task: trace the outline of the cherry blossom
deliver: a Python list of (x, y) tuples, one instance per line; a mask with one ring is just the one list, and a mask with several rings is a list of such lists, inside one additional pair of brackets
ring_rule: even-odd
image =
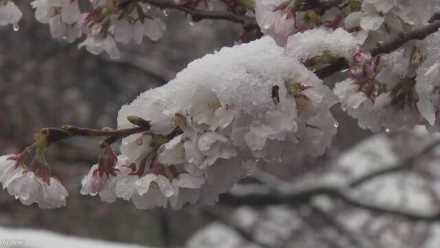
[[(337, 124), (329, 109), (336, 101), (335, 95), (314, 74), (298, 62), (296, 56), (289, 56), (268, 37), (249, 44), (223, 49), (214, 55), (209, 55), (191, 64), (167, 85), (145, 92), (131, 103), (122, 107), (118, 119), (120, 129), (134, 126), (126, 120), (128, 116), (137, 116), (151, 122), (151, 133), (129, 136), (122, 141), (121, 152), (136, 166), (140, 179), (127, 188), (125, 196), (138, 204), (141, 199), (151, 199), (159, 205), (183, 206), (184, 202), (206, 204), (213, 204), (220, 194), (230, 189), (236, 181), (250, 173), (252, 166), (267, 164), (283, 164), (298, 158), (321, 155), (331, 143), (332, 137), (336, 134)], [(225, 74), (232, 66), (237, 73), (233, 75)], [(259, 57), (254, 60), (247, 60), (248, 56)], [(157, 187), (151, 188), (151, 182), (156, 182)], [(185, 183), (179, 182), (184, 174)], [(290, 146), (298, 148), (293, 153)], [(259, 162), (249, 164), (250, 159)], [(224, 61), (234, 61), (234, 63), (221, 63)], [(203, 78), (210, 78), (209, 83)]]
[(81, 29), (79, 24), (81, 15), (78, 3), (78, 0), (59, 0), (55, 1), (43, 0), (36, 0), (30, 3), (35, 10), (35, 18), (40, 22), (49, 24), (50, 32), (52, 36), (57, 39), (63, 39), (72, 42), (81, 36)]
[(296, 21), (295, 11), (292, 6), (289, 5), (289, 1), (281, 0), (257, 0), (255, 9), (257, 21), (263, 32), (271, 36), (276, 40), (278, 44), (283, 45), (286, 43), (288, 36), (295, 32), (296, 26), (295, 27)]
[[(416, 56), (417, 48), (409, 44), (395, 52), (385, 56), (373, 58), (370, 55), (359, 52), (354, 55), (354, 61), (350, 71), (352, 77), (334, 86), (335, 93), (340, 99), (342, 106), (349, 114), (357, 119), (360, 127), (366, 128), (376, 131), (381, 131), (400, 130), (406, 128), (411, 128), (418, 124), (422, 124), (422, 118), (417, 108), (418, 97), (415, 89), (414, 68), (416, 62), (411, 60), (412, 56)], [(395, 67), (396, 63), (401, 66)]]
[(18, 7), (17, 7), (13, 1), (2, 1), (4, 2), (0, 2), (0, 26), (4, 26), (10, 24), (14, 25), (14, 27), (18, 27), (18, 23), (22, 17), (22, 13)]
[(5, 190), (6, 189), (10, 195), (12, 195), (24, 205), (30, 205), (34, 203), (37, 203), (39, 207), (49, 209), (62, 207), (66, 205), (66, 199), (68, 195), (67, 191), (57, 178), (48, 176), (47, 168), (35, 168), (31, 169), (26, 167), (23, 163), (22, 158), (23, 155), (4, 155), (0, 157), (0, 182)]
[(84, 47), (91, 53), (97, 55), (103, 52), (104, 51), (109, 54), (110, 58), (116, 59), (120, 58), (120, 51), (115, 41), (111, 36), (101, 37), (96, 37), (90, 36), (92, 37), (89, 37), (78, 45), (79, 48)]

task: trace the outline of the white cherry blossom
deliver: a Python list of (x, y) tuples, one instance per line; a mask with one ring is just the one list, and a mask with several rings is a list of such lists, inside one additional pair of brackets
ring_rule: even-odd
[(79, 44), (78, 48), (85, 47), (91, 53), (97, 55), (105, 51), (111, 58), (116, 59), (120, 58), (120, 51), (115, 41), (111, 36), (101, 37), (97, 37), (89, 36), (89, 37), (85, 39), (82, 43)]
[(4, 155), (0, 157), (0, 181), (4, 189), (6, 189), (10, 195), (14, 196), (17, 199), (24, 205), (29, 205), (36, 203), (40, 208), (49, 209), (62, 207), (66, 205), (66, 200), (68, 193), (59, 180), (52, 177), (43, 177), (37, 174), (33, 171), (24, 167), (20, 162), (20, 155)]
[(81, 12), (80, 12), (78, 0), (57, 0), (53, 1), (45, 0), (35, 0), (30, 3), (35, 10), (35, 18), (39, 21), (43, 23), (48, 23), (52, 37), (58, 39), (63, 39), (71, 43), (82, 35), (80, 24), (81, 20)]
[(22, 14), (21, 10), (17, 7), (13, 1), (8, 1), (4, 2), (0, 2), (0, 26), (3, 26), (11, 24), (14, 25), (18, 25), (18, 23), (22, 17), (23, 14)]
[[(140, 139), (138, 135), (124, 139), (121, 151), (133, 162), (140, 166), (141, 157), (149, 157), (149, 161), (135, 183), (126, 184), (124, 199), (131, 199), (138, 207), (167, 206), (180, 207), (186, 203), (212, 204), (217, 201), (219, 194), (226, 192), (240, 179), (250, 173), (248, 161), (257, 159), (263, 164), (287, 164), (302, 157), (321, 155), (331, 143), (332, 137), (336, 134), (337, 124), (329, 109), (337, 101), (331, 90), (324, 86), (319, 78), (298, 62), (296, 56), (288, 55), (269, 38), (264, 38), (249, 44), (223, 49), (214, 55), (209, 55), (192, 63), (173, 80), (164, 86), (147, 91), (131, 103), (120, 110), (118, 122), (120, 128), (134, 127), (125, 119), (129, 116), (137, 116), (151, 122), (151, 138), (127, 149), (129, 145)], [(128, 150), (136, 151), (139, 149), (145, 151), (130, 154)], [(230, 73), (232, 68), (235, 73)]]
[(256, 15), (256, 19), (258, 23), (261, 28), (262, 32), (272, 37), (276, 40), (278, 44), (283, 45), (286, 43), (288, 36), (292, 34), (296, 30), (295, 23), (296, 22), (294, 13), (292, 9), (287, 5), (288, 1), (282, 0), (257, 0), (255, 9)]

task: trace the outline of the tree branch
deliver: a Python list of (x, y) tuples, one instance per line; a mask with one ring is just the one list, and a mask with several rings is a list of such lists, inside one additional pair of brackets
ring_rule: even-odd
[(137, 71), (154, 80), (154, 84), (153, 87), (164, 85), (174, 77), (175, 73), (172, 72), (161, 66), (156, 63), (151, 62), (151, 60), (144, 59), (144, 58), (138, 55), (126, 54), (122, 54), (121, 58), (116, 60), (108, 58), (104, 56), (97, 56), (95, 57), (104, 63), (109, 64), (117, 64), (118, 66)]
[[(301, 191), (292, 192), (287, 190), (295, 187), (289, 187), (273, 179), (259, 176), (258, 178), (268, 185), (273, 191), (269, 194), (266, 193), (262, 194), (235, 195), (229, 194), (220, 196), (220, 203), (234, 206), (247, 205), (261, 207), (272, 205), (284, 205), (297, 206), (305, 204), (317, 197), (327, 197), (331, 199), (340, 201), (350, 206), (378, 214), (382, 214), (400, 217), (412, 221), (425, 221), (429, 222), (440, 221), (440, 212), (429, 215), (420, 214), (415, 212), (408, 212), (397, 209), (380, 206), (357, 200), (350, 196), (349, 192), (354, 189), (378, 177), (398, 171), (405, 170), (411, 168), (416, 160), (422, 156), (432, 151), (440, 145), (440, 140), (436, 140), (431, 143), (418, 152), (393, 166), (388, 167), (382, 170), (376, 171), (361, 177), (355, 179), (347, 184), (347, 188), (343, 188), (328, 186), (323, 186), (305, 189)], [(279, 187), (274, 184), (279, 184)], [(276, 190), (278, 188), (281, 190)]]
[(220, 222), (221, 223), (229, 227), (242, 237), (245, 240), (254, 244), (258, 245), (259, 247), (266, 248), (270, 248), (270, 246), (255, 239), (254, 235), (250, 232), (244, 229), (232, 221), (228, 216), (224, 216), (224, 215), (214, 210), (205, 209), (201, 211), (205, 216), (214, 221)]
[[(343, 248), (335, 238), (330, 238), (322, 232), (322, 224), (317, 222), (315, 217), (313, 211), (301, 211), (301, 209), (298, 209), (297, 212), (298, 217), (301, 219), (303, 223), (313, 230), (313, 232), (312, 232), (317, 239), (326, 244), (325, 248), (326, 247), (331, 248)], [(359, 248), (361, 247), (356, 246), (352, 246), (354, 247)]]
[[(436, 20), (431, 23), (421, 27), (415, 29), (407, 33), (400, 34), (395, 37), (391, 38), (387, 41), (368, 51), (374, 56), (393, 52), (409, 41), (414, 40), (423, 40), (428, 36), (438, 31), (440, 27), (440, 20)], [(336, 61), (335, 63), (317, 71), (316, 70), (316, 75), (321, 78), (325, 78), (330, 76), (333, 74), (349, 67), (348, 63), (345, 59), (341, 58)]]
[(384, 176), (398, 171), (407, 170), (412, 168), (416, 160), (420, 158), (422, 156), (427, 154), (431, 152), (440, 145), (440, 140), (436, 140), (422, 149), (422, 150), (411, 156), (405, 159), (399, 163), (393, 166), (388, 167), (388, 168), (377, 171), (371, 173), (356, 179), (352, 181), (349, 185), (349, 187), (354, 188), (358, 187), (378, 177)]
[(418, 221), (433, 222), (440, 221), (440, 213), (436, 213), (428, 215), (412, 212), (403, 211), (398, 209), (383, 207), (385, 206), (379, 206), (364, 202), (354, 199), (336, 187), (316, 187), (318, 188), (308, 189), (299, 192), (288, 194), (251, 194), (242, 196), (238, 196), (230, 194), (222, 195), (220, 197), (220, 204), (232, 206), (248, 206), (261, 207), (277, 205), (284, 205), (297, 206), (305, 204), (314, 198), (319, 197), (327, 197), (334, 200), (338, 200), (353, 207), (381, 215), (388, 215), (402, 218), (411, 221)]
[(434, 21), (434, 22), (413, 30), (407, 33), (402, 33), (382, 44), (380, 44), (369, 52), (373, 55), (371, 56), (376, 56), (381, 54), (393, 52), (409, 41), (414, 40), (423, 40), (428, 36), (438, 31), (440, 27), (440, 21)]
[(321, 13), (323, 13), (332, 8), (341, 5), (346, 0), (326, 0), (322, 1), (304, 1), (306, 2), (304, 8), (301, 9), (301, 11), (312, 10), (312, 9), (317, 10)]
[(352, 247), (362, 248), (364, 246), (361, 241), (357, 238), (355, 233), (352, 233), (345, 225), (341, 223), (336, 219), (334, 218), (324, 210), (321, 208), (310, 203), (309, 208), (311, 209), (312, 213), (318, 216), (318, 218), (325, 222), (328, 226), (332, 227), (343, 237), (350, 243)]
[(41, 133), (47, 136), (47, 140), (49, 144), (55, 143), (69, 138), (76, 137), (106, 137), (111, 141), (127, 137), (127, 136), (138, 133), (145, 132), (149, 131), (150, 127), (148, 126), (140, 126), (131, 128), (115, 130), (111, 129), (97, 129), (83, 128), (70, 126), (66, 126), (62, 128), (44, 128), (40, 130)]
[(191, 15), (194, 21), (199, 21), (203, 19), (221, 20), (225, 20), (237, 23), (248, 25), (253, 25), (257, 26), (255, 18), (234, 14), (235, 13), (224, 11), (218, 11), (204, 10), (189, 8), (185, 6), (174, 3), (174, 1), (166, 0), (140, 0), (143, 2), (158, 7), (162, 9), (175, 9)]

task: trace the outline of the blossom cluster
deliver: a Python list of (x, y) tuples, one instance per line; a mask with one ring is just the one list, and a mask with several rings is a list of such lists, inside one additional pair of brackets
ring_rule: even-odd
[[(177, 8), (188, 12), (199, 9), (213, 9), (215, 4), (210, 1), (202, 0), (180, 0), (165, 2), (155, 2), (151, 4), (147, 1), (135, 0), (32, 0), (29, 5), (34, 11), (36, 20), (49, 26), (50, 33), (53, 38), (71, 43), (79, 40), (79, 48), (85, 47), (90, 52), (96, 55), (104, 52), (114, 59), (120, 58), (121, 54), (118, 44), (141, 44), (145, 37), (154, 42), (158, 41), (162, 37), (166, 27), (164, 18), (168, 16), (168, 8)], [(0, 26), (13, 25), (15, 31), (19, 31), (19, 22), (23, 15), (21, 11), (14, 2), (16, 0), (0, 0)], [(223, 5), (230, 11), (242, 16), (253, 15), (252, 7), (254, 4), (253, 0), (243, 1), (237, 1), (223, 0)], [(201, 20), (198, 16), (188, 13), (190, 23)], [(21, 3), (20, 8), (25, 6)]]
[(131, 103), (122, 107), (118, 117), (118, 127), (122, 129), (135, 126), (127, 120), (132, 115), (152, 122), (150, 131), (129, 136), (123, 140), (119, 156), (113, 155), (110, 163), (100, 163), (92, 168), (83, 181), (83, 193), (93, 195), (99, 194), (102, 200), (111, 202), (118, 198), (132, 201), (137, 208), (150, 208), (156, 206), (170, 206), (177, 209), (186, 204), (212, 204), (217, 201), (219, 194), (226, 192), (240, 179), (250, 174), (256, 166), (269, 165), (286, 165), (305, 156), (317, 156), (323, 154), (336, 132), (337, 124), (329, 109), (336, 102), (336, 98), (328, 87), (293, 56), (289, 56), (268, 37), (251, 43), (224, 49), (193, 62), (174, 79), (164, 86), (147, 91)]
[[(337, 133), (338, 123), (333, 116), (332, 109), (336, 104), (358, 121), (360, 127), (375, 131), (408, 129), (420, 124), (436, 131), (440, 122), (440, 85), (437, 79), (440, 73), (440, 51), (437, 47), (440, 35), (435, 34), (424, 40), (408, 42), (387, 54), (375, 54), (371, 48), (384, 43), (384, 36), (394, 35), (428, 23), (437, 1), (429, 1), (422, 5), (406, 0), (349, 0), (348, 4), (331, 6), (324, 8), (314, 1), (298, 0), (257, 0), (254, 14), (261, 29), (267, 36), (252, 42), (222, 49), (192, 62), (166, 85), (144, 92), (132, 102), (122, 107), (118, 115), (118, 130), (134, 129), (139, 125), (130, 120), (134, 117), (147, 123), (149, 128), (123, 137), (119, 152), (114, 152), (110, 144), (103, 144), (98, 161), (83, 179), (81, 193), (85, 195), (99, 196), (103, 201), (130, 200), (137, 208), (170, 207), (178, 209), (187, 204), (213, 204), (239, 180), (249, 175), (258, 167), (289, 165), (304, 158), (323, 155)], [(96, 54), (105, 51), (115, 58), (119, 53), (116, 43), (140, 43), (145, 35), (154, 40), (159, 38), (164, 28), (162, 21), (149, 14), (150, 8), (147, 4), (136, 1), (124, 3), (118, 1), (94, 0), (90, 12), (82, 12), (78, 0), (36, 0), (31, 3), (40, 22), (48, 23), (53, 37), (73, 41), (85, 35), (86, 39), (79, 45)], [(0, 176), (7, 175), (7, 171), (30, 180), (36, 193), (30, 199), (28, 193), (6, 179), (0, 181), (7, 190), (26, 204), (37, 203), (41, 206), (47, 206), (46, 198), (56, 198), (54, 207), (63, 205), (67, 193), (57, 180), (41, 173), (18, 157), (14, 165), (10, 156), (0, 161), (5, 170)], [(350, 65), (346, 71), (339, 71), (335, 78), (322, 81), (315, 72), (342, 59)], [(181, 5), (199, 8), (206, 1), (178, 1)], [(57, 194), (45, 193), (54, 184)], [(15, 8), (12, 2), (6, 1), (7, 8)], [(17, 17), (7, 19), (7, 23), (14, 23)]]
[(351, 32), (359, 39), (365, 41), (365, 45), (370, 47), (392, 34), (407, 31), (414, 27), (416, 27), (426, 24), (434, 14), (439, 5), (438, 1), (434, 0), (428, 0), (423, 2), (423, 4), (413, 1), (401, 0), (386, 0), (382, 1), (374, 0), (358, 0), (336, 1), (332, 4), (327, 1), (287, 0), (256, 0), (255, 12), (255, 16), (259, 25), (264, 33), (273, 37), (279, 45), (286, 45), (288, 38), (293, 34), (307, 30), (318, 28), (323, 28), (332, 29), (343, 28)]
[[(402, 33), (429, 23), (439, 5), (439, 1), (426, 1), (422, 4), (411, 1), (400, 0), (386, 1), (369, 0), (359, 1), (348, 1), (349, 5), (332, 7), (323, 12), (318, 12), (320, 23), (320, 27), (303, 25), (308, 19), (305, 15), (315, 9), (311, 6), (304, 6), (305, 1), (274, 1), (257, 1), (256, 10), (256, 17), (263, 31), (286, 48), (286, 53), (295, 55), (308, 67), (316, 70), (323, 64), (329, 64), (337, 58), (345, 58), (350, 64), (348, 78), (336, 84), (334, 90), (343, 109), (350, 115), (358, 120), (359, 126), (374, 131), (407, 129), (419, 124), (426, 125), (429, 129), (436, 130), (438, 125), (439, 107), (439, 90), (437, 81), (439, 52), (435, 45), (440, 37), (435, 34), (422, 41), (410, 41), (398, 49), (388, 54), (372, 56), (368, 51), (386, 41), (385, 37), (397, 37)], [(321, 20), (331, 17), (333, 19), (342, 18), (337, 25), (328, 26)]]
[[(154, 41), (160, 39), (166, 27), (163, 21), (154, 14), (150, 6), (139, 1), (133, 1), (93, 0), (87, 1), (88, 8), (80, 7), (80, 0), (34, 0), (30, 4), (35, 11), (35, 17), (38, 21), (49, 25), (49, 29), (53, 38), (73, 42), (84, 37), (83, 41), (79, 44), (79, 47), (85, 47), (90, 52), (94, 54), (105, 52), (113, 58), (117, 58), (121, 55), (116, 43), (129, 44), (127, 43), (140, 44), (145, 36)], [(0, 25), (13, 24), (18, 31), (18, 23), (22, 17), (22, 13), (12, 0), (2, 0), (0, 3)]]
[(69, 194), (59, 180), (53, 177), (48, 174), (48, 168), (44, 165), (40, 164), (35, 160), (30, 163), (26, 163), (24, 158), (27, 154), (20, 154), (16, 155), (8, 155), (0, 156), (0, 183), (2, 184), (3, 188), (7, 190), (9, 194), (13, 196), (26, 206), (35, 203), (41, 208), (48, 208), (46, 209), (61, 207), (66, 205), (66, 199)]
[(19, 22), (23, 15), (19, 8), (16, 6), (14, 2), (7, 0), (2, 0), (4, 1), (0, 1), (0, 26), (11, 25), (9, 24), (14, 25), (14, 29), (17, 29), (18, 22)]

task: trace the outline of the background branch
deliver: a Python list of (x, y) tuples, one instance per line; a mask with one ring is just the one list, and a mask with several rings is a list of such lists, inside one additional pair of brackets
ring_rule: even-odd
[(254, 235), (250, 232), (246, 230), (238, 225), (227, 216), (218, 212), (218, 211), (213, 210), (209, 209), (203, 209), (202, 212), (204, 216), (213, 221), (216, 221), (221, 223), (229, 227), (242, 237), (245, 240), (254, 244), (258, 245), (259, 247), (266, 248), (270, 248), (270, 246), (255, 239)]
[(294, 191), (295, 185), (286, 186), (288, 182), (278, 182), (273, 178), (261, 176), (261, 172), (257, 178), (265, 183), (269, 188), (274, 190), (269, 193), (254, 193), (242, 195), (238, 195), (228, 194), (220, 196), (220, 203), (226, 205), (239, 206), (244, 205), (260, 207), (275, 205), (289, 205), (294, 207), (303, 205), (318, 197), (326, 197), (334, 201), (339, 201), (352, 207), (368, 211), (377, 214), (394, 216), (406, 219), (412, 221), (418, 221), (433, 222), (440, 221), (440, 213), (425, 214), (416, 212), (410, 212), (385, 206), (377, 205), (359, 200), (351, 196), (351, 192), (362, 185), (371, 181), (379, 177), (410, 168), (418, 158), (431, 152), (440, 145), (440, 141), (436, 140), (426, 146), (418, 152), (407, 158), (395, 164), (381, 170), (373, 172), (348, 182), (345, 187), (331, 186), (321, 186), (303, 189), (299, 191)]
[(141, 0), (142, 2), (150, 4), (150, 5), (158, 7), (162, 9), (175, 9), (183, 12), (190, 15), (194, 21), (199, 21), (204, 19), (219, 20), (225, 20), (237, 23), (257, 26), (256, 19), (251, 17), (240, 15), (238, 15), (231, 12), (225, 11), (202, 10), (198, 9), (190, 8), (180, 4), (176, 4), (174, 1), (166, 0)]
[(315, 215), (329, 226), (333, 228), (335, 230), (348, 241), (351, 245), (351, 247), (361, 248), (365, 247), (361, 241), (357, 238), (355, 233), (352, 232), (336, 219), (334, 218), (324, 210), (321, 208), (311, 203), (309, 207), (314, 215)]
[(414, 165), (415, 161), (421, 157), (422, 156), (427, 154), (431, 152), (440, 145), (440, 140), (437, 140), (426, 146), (421, 150), (420, 151), (413, 155), (408, 157), (399, 163), (393, 166), (388, 167), (388, 168), (373, 172), (362, 177), (356, 179), (351, 182), (349, 186), (353, 188), (359, 187), (360, 186), (378, 177), (384, 176), (396, 172), (410, 169)]

